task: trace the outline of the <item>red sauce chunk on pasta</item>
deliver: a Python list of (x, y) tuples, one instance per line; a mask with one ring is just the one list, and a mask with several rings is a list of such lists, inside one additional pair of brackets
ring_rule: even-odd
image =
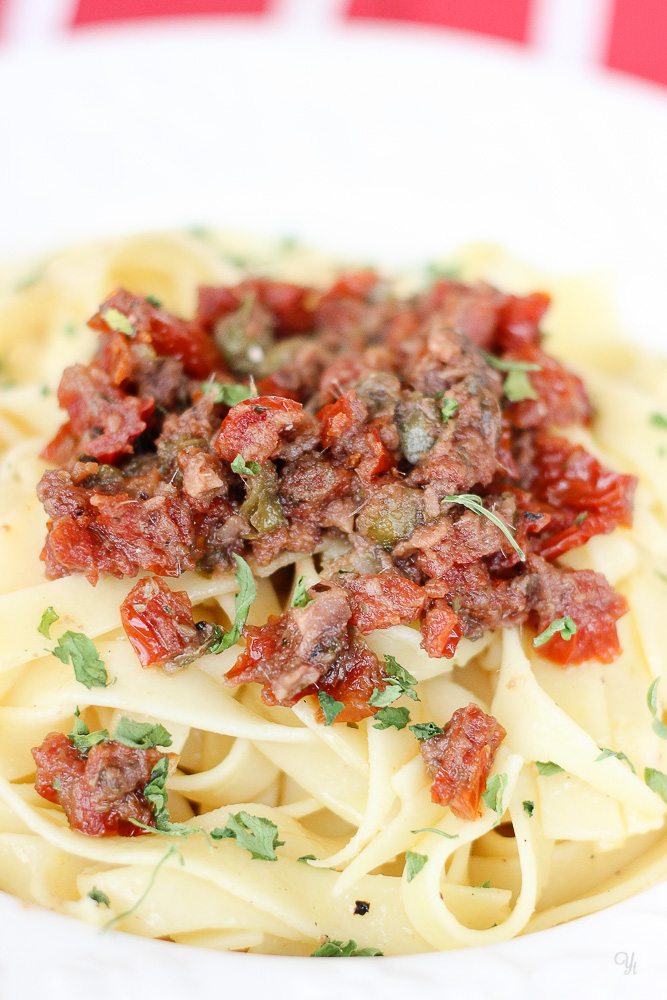
[(121, 605), (121, 619), (124, 630), (143, 667), (169, 662), (177, 664), (179, 659), (195, 655), (202, 645), (202, 634), (194, 622), (190, 598), (186, 591), (172, 591), (160, 578), (143, 578), (133, 587)]
[[(540, 325), (550, 299), (540, 291), (523, 297), (507, 295), (487, 284), (444, 279), (409, 297), (399, 299), (375, 272), (361, 270), (343, 275), (325, 290), (252, 276), (234, 286), (201, 288), (195, 318), (173, 316), (155, 301), (118, 288), (89, 322), (100, 338), (94, 361), (65, 370), (58, 398), (68, 417), (43, 454), (58, 467), (44, 473), (37, 490), (49, 518), (42, 558), (49, 578), (83, 572), (94, 585), (101, 573), (124, 577), (143, 571), (174, 578), (186, 571), (214, 574), (235, 571), (237, 554), (266, 573), (294, 562), (298, 553), (319, 555), (322, 585), (310, 607), (290, 610), (263, 626), (246, 629), (247, 648), (229, 677), (262, 682), (264, 698), (280, 705), (324, 689), (346, 705), (342, 720), (373, 714), (364, 702), (383, 672), (362, 637), (378, 629), (420, 623), (422, 648), (432, 657), (452, 657), (461, 638), (476, 639), (492, 629), (524, 627), (542, 631), (557, 617), (572, 616), (578, 631), (567, 641), (557, 634), (539, 652), (560, 665), (615, 658), (620, 649), (616, 623), (627, 606), (601, 576), (558, 565), (566, 551), (632, 522), (635, 477), (607, 469), (583, 448), (552, 432), (554, 427), (591, 424), (592, 409), (582, 379), (544, 351)], [(170, 617), (154, 583), (143, 583), (124, 605), (123, 622), (142, 663), (182, 664), (200, 645), (186, 597), (169, 594)]]
[(146, 749), (126, 746), (113, 740), (107, 740), (91, 748), (87, 755), (82, 755), (62, 733), (49, 733), (40, 746), (32, 751), (36, 766), (35, 788), (40, 795), (49, 801), (60, 805), (64, 810), (71, 828), (90, 836), (133, 836), (143, 832), (130, 821), (135, 820), (149, 826), (154, 826), (152, 807), (144, 797), (143, 792), (150, 779), (151, 771), (164, 754), (155, 748)]
[(431, 798), (434, 803), (448, 806), (459, 819), (473, 820), (479, 815), (481, 797), (484, 792), (496, 752), (507, 733), (494, 717), (486, 715), (476, 704), (470, 703), (467, 707), (456, 710), (444, 729), (444, 733), (420, 742), (420, 751), (428, 773), (432, 779)]

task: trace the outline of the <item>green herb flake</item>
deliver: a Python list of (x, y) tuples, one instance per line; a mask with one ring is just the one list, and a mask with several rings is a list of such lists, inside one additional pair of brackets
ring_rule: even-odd
[(398, 688), (400, 694), (404, 695), (414, 701), (420, 701), (414, 689), (418, 683), (415, 677), (400, 664), (397, 661), (394, 656), (386, 653), (384, 657), (385, 663), (384, 672), (385, 676), (388, 680), (390, 686)]
[(304, 608), (314, 600), (308, 594), (304, 575), (300, 575), (297, 580), (295, 585), (294, 592), (291, 603), (291, 607)]
[(496, 370), (506, 373), (511, 373), (517, 371), (529, 372), (541, 370), (541, 366), (536, 363), (515, 361), (498, 358), (486, 352), (482, 352), (488, 364)]
[(528, 371), (523, 370), (513, 370), (506, 376), (503, 388), (506, 398), (511, 402), (519, 402), (525, 400), (534, 400), (539, 398), (537, 393), (529, 379)]
[(165, 854), (155, 867), (150, 877), (145, 889), (131, 908), (114, 917), (103, 926), (102, 930), (107, 931), (115, 927), (128, 917), (132, 916), (147, 898), (155, 884), (160, 870), (170, 857), (177, 855), (182, 866), (184, 863), (183, 858), (178, 849), (174, 844), (170, 844)]
[(547, 642), (555, 635), (559, 633), (562, 639), (569, 641), (577, 631), (577, 625), (569, 615), (563, 618), (554, 619), (545, 630), (533, 639), (533, 646), (536, 648), (542, 646)]
[(406, 869), (407, 881), (410, 882), (419, 874), (427, 862), (428, 860), (428, 856), (408, 850), (406, 853)]
[(253, 859), (269, 861), (278, 861), (275, 848), (285, 843), (278, 839), (279, 834), (278, 827), (271, 821), (263, 817), (256, 817), (244, 811), (235, 814), (229, 813), (227, 825), (223, 828), (216, 828), (210, 831), (210, 835), (214, 840), (229, 839), (235, 839), (238, 846), (249, 851)]
[(172, 739), (165, 727), (158, 723), (141, 723), (124, 716), (119, 721), (113, 736), (115, 740), (129, 747), (150, 748), (159, 746), (168, 747), (172, 745)]
[(130, 338), (136, 336), (136, 330), (126, 315), (116, 308), (111, 307), (102, 312), (101, 317), (111, 330), (119, 332)]
[(239, 588), (235, 598), (235, 619), (231, 630), (225, 634), (219, 629), (214, 642), (210, 646), (209, 652), (217, 654), (229, 648), (237, 643), (241, 635), (247, 619), (250, 607), (257, 596), (257, 589), (251, 570), (247, 563), (242, 557), (235, 553), (234, 558), (237, 564), (237, 570), (234, 576)]
[(447, 839), (458, 839), (459, 835), (455, 834), (453, 835), (439, 829), (435, 828), (425, 827), (409, 831), (414, 834), (418, 834), (427, 832), (436, 834), (443, 837)]
[(93, 887), (86, 895), (93, 900), (98, 906), (103, 905), (109, 908), (110, 906), (110, 899), (105, 893), (96, 887)]
[(331, 695), (321, 689), (318, 693), (318, 701), (324, 717), (324, 725), (328, 726), (332, 724), (345, 707), (344, 703), (337, 700)]
[(651, 425), (659, 429), (663, 430), (667, 430), (667, 416), (659, 412), (654, 412), (650, 414), (649, 421)]
[(574, 526), (579, 526), (584, 523), (588, 516), (589, 515), (589, 511), (583, 511), (578, 514), (573, 523)]
[(329, 939), (322, 944), (312, 953), (310, 957), (373, 957), (382, 956), (383, 952), (377, 949), (370, 947), (358, 949), (355, 941), (351, 939), (345, 942), (333, 939)]
[(647, 695), (647, 704), (652, 716), (652, 730), (662, 739), (667, 739), (667, 726), (661, 720), (659, 716), (658, 689), (661, 677), (657, 677), (652, 683), (649, 688)]
[(595, 762), (601, 761), (610, 757), (614, 757), (626, 763), (630, 768), (632, 772), (636, 774), (636, 769), (625, 753), (605, 748), (600, 748), (601, 750), (599, 756), (595, 758)]
[(490, 879), (484, 883), (480, 885), (474, 888), (487, 889), (491, 888), (491, 884)]
[(503, 796), (507, 783), (507, 774), (494, 774), (487, 780), (486, 789), (482, 796), (483, 801), (490, 810), (495, 811), (497, 817), (494, 826), (496, 826), (500, 823), (503, 812)]
[(87, 725), (80, 717), (80, 709), (77, 707), (74, 714), (75, 718), (73, 731), (68, 734), (67, 738), (72, 745), (76, 748), (79, 753), (85, 754), (94, 746), (109, 738), (109, 732), (105, 729), (91, 733)]
[(535, 805), (533, 801), (529, 800), (524, 800), (522, 804), (524, 810), (527, 814), (529, 818), (533, 817)]
[(311, 860), (318, 860), (316, 856), (311, 854), (308, 854), (297, 858), (297, 862), (301, 863), (305, 863)]
[(559, 765), (551, 761), (546, 762), (536, 761), (535, 763), (539, 775), (547, 777), (563, 772), (564, 769)]
[(68, 630), (58, 639), (57, 644), (51, 653), (66, 665), (71, 660), (76, 680), (86, 686), (89, 690), (93, 687), (105, 687), (109, 683), (104, 663), (100, 658), (97, 650), (93, 643), (85, 634), (73, 632)]
[(454, 416), (459, 407), (459, 403), (455, 399), (447, 397), (442, 397), (441, 402), (441, 413), (443, 421), (446, 422)]
[(169, 758), (165, 755), (156, 763), (151, 772), (149, 781), (145, 787), (143, 794), (152, 807), (155, 827), (151, 827), (136, 820), (131, 820), (135, 825), (149, 832), (174, 836), (188, 837), (199, 832), (201, 828), (181, 823), (172, 823), (170, 817), (167, 805), (168, 795), (166, 785), (169, 772)]
[(49, 606), (44, 612), (37, 630), (39, 633), (47, 639), (51, 639), (50, 632), (50, 628), (55, 622), (59, 620), (59, 616), (55, 612), (52, 606)]
[(503, 533), (519, 556), (521, 560), (525, 562), (526, 558), (525, 554), (514, 538), (509, 527), (494, 513), (488, 510), (484, 507), (480, 496), (471, 494), (461, 494), (459, 495), (452, 495), (444, 497), (442, 503), (453, 503), (462, 505), (476, 514), (485, 516)]
[(644, 780), (648, 787), (662, 798), (667, 804), (667, 774), (652, 768), (646, 767), (644, 773)]
[(255, 476), (259, 474), (261, 470), (261, 465), (256, 461), (250, 461), (246, 463), (242, 456), (238, 454), (231, 463), (231, 468), (234, 473), (243, 476)]
[(152, 294), (145, 295), (145, 300), (153, 307), (158, 309), (162, 307), (162, 301)]
[(443, 729), (432, 722), (408, 726), (410, 730), (419, 741), (430, 739), (436, 736), (445, 734)]
[(410, 720), (409, 709), (401, 707), (383, 707), (374, 716), (375, 721), (373, 725), (373, 729), (384, 730), (392, 727), (398, 730), (404, 729)]
[(220, 383), (215, 381), (202, 383), (202, 392), (215, 394), (214, 402), (217, 404), (223, 404), (231, 408), (253, 396), (249, 388), (241, 384), (235, 383)]

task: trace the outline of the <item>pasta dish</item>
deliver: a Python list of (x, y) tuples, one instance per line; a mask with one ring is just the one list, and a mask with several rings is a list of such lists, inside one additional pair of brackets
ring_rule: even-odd
[(388, 956), (492, 943), (591, 913), (666, 877), (667, 727), (661, 716), (667, 635), (667, 364), (612, 339), (604, 302), (578, 281), (547, 283), (488, 247), (463, 251), (453, 268), (388, 278), (367, 267), (346, 267), (292, 243), (268, 244), (202, 231), (105, 243), (63, 253), (30, 272), (7, 269), (0, 278), (0, 479), (0, 721), (0, 889), (98, 926), (215, 949), (323, 957)]

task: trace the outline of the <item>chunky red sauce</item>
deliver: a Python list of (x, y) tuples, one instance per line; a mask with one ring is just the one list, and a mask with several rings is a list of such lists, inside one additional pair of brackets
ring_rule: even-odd
[[(616, 623), (627, 607), (600, 574), (571, 571), (555, 561), (573, 546), (631, 521), (635, 479), (603, 468), (593, 457), (554, 433), (554, 428), (590, 421), (591, 407), (580, 379), (542, 351), (539, 324), (549, 301), (541, 292), (523, 298), (504, 295), (489, 286), (440, 281), (426, 292), (405, 300), (393, 298), (376, 275), (366, 271), (344, 276), (327, 292), (254, 278), (232, 288), (201, 288), (197, 316), (188, 322), (122, 289), (114, 293), (89, 323), (101, 336), (93, 363), (66, 369), (58, 397), (69, 418), (44, 454), (59, 467), (44, 474), (37, 490), (50, 518), (42, 557), (51, 578), (81, 571), (94, 584), (101, 572), (123, 577), (144, 570), (163, 576), (233, 569), (235, 553), (264, 568), (285, 553), (320, 552), (322, 584), (311, 604), (244, 631), (248, 643), (229, 680), (262, 682), (266, 700), (283, 705), (321, 689), (345, 704), (340, 722), (369, 715), (368, 696), (384, 683), (382, 669), (362, 637), (377, 628), (420, 621), (422, 645), (431, 656), (452, 656), (462, 635), (475, 639), (488, 629), (526, 625), (540, 632), (554, 619), (571, 615), (578, 630), (568, 642), (556, 635), (540, 651), (560, 664), (612, 659), (619, 651)], [(123, 623), (142, 664), (178, 662), (202, 649), (186, 598), (156, 581), (138, 583), (123, 606)], [(448, 497), (472, 493), (508, 527), (525, 556), (523, 560), (492, 521)], [(519, 364), (526, 396), (508, 388), (508, 371)], [(240, 385), (258, 394), (238, 402)]]

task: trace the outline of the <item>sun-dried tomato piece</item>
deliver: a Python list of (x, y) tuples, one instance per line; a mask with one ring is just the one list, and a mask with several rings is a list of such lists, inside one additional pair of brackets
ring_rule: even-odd
[(452, 658), (464, 631), (464, 625), (457, 616), (445, 599), (438, 599), (433, 602), (422, 617), (421, 628), (421, 645), (431, 657), (439, 657)]
[(145, 578), (138, 581), (121, 604), (121, 619), (125, 632), (143, 667), (175, 660), (196, 652), (202, 644), (202, 637), (194, 622), (191, 601), (186, 591), (173, 591), (159, 578)]
[(114, 310), (126, 317), (131, 327), (130, 337), (151, 345), (158, 355), (175, 357), (181, 360), (187, 373), (196, 378), (205, 378), (212, 372), (224, 370), (222, 359), (208, 332), (196, 322), (187, 322), (150, 303), (145, 299), (121, 288), (115, 291), (102, 305), (99, 311), (89, 322), (90, 327), (107, 335), (114, 329), (113, 312), (104, 319), (109, 310)]
[(510, 423), (517, 428), (544, 427), (553, 424), (564, 427), (575, 423), (590, 424), (592, 413), (591, 404), (581, 379), (533, 344), (512, 350), (505, 355), (503, 360), (540, 365), (539, 370), (528, 372), (528, 378), (536, 394), (537, 399), (525, 399), (508, 405), (506, 411)]
[(277, 396), (262, 396), (239, 403), (232, 407), (223, 421), (215, 445), (222, 458), (230, 462), (240, 454), (246, 462), (252, 461), (263, 462), (274, 454), (278, 449), (282, 435), (305, 422), (302, 405), (292, 400)]
[(637, 482), (636, 477), (607, 470), (580, 445), (573, 445), (565, 439), (540, 432), (535, 438), (533, 455), (527, 487), (536, 499), (551, 506), (551, 522), (545, 533), (535, 544), (536, 551), (551, 561), (596, 535), (609, 533), (619, 526), (630, 526), (632, 522), (634, 493)]
[(368, 422), (368, 411), (354, 390), (350, 388), (336, 402), (326, 405), (317, 413), (321, 424), (322, 448), (330, 448), (335, 456), (343, 461), (346, 467), (356, 469), (363, 479), (368, 479), (392, 468), (395, 463), (393, 455), (385, 446), (376, 427)]
[[(42, 456), (48, 461), (64, 461), (76, 453), (86, 454), (105, 463), (113, 463), (123, 456), (132, 454), (134, 441), (146, 430), (148, 420), (154, 410), (154, 401), (127, 395), (113, 383), (105, 372), (93, 365), (87, 367), (77, 364), (66, 369), (60, 383), (58, 397), (60, 406), (68, 412), (70, 419), (60, 430), (52, 442), (44, 449)], [(69, 446), (70, 454), (64, 457)]]
[(431, 800), (439, 805), (449, 805), (454, 815), (461, 819), (474, 820), (479, 813), (481, 797), (484, 791), (496, 752), (506, 734), (504, 729), (493, 716), (486, 715), (476, 704), (471, 703), (464, 708), (456, 710), (444, 729), (444, 734), (420, 741), (420, 751), (426, 765), (427, 772), (432, 779)]
[(81, 755), (62, 733), (49, 733), (40, 746), (31, 750), (36, 763), (35, 789), (42, 797), (61, 806), (65, 812), (71, 828), (89, 836), (134, 836), (144, 832), (130, 821), (135, 820), (149, 826), (155, 826), (152, 807), (143, 794), (154, 766), (165, 754), (158, 749), (129, 747), (110, 739), (92, 747), (87, 756)]
[(411, 623), (419, 617), (425, 602), (425, 595), (422, 587), (397, 574), (385, 572), (380, 574), (366, 574), (354, 577), (342, 577), (340, 583), (350, 595), (352, 607), (352, 622), (363, 635), (369, 634), (375, 630), (387, 628), (394, 625)]
[(498, 350), (503, 351), (519, 349), (527, 345), (537, 345), (540, 336), (539, 325), (550, 303), (550, 297), (547, 293), (538, 292), (522, 297), (508, 296), (506, 301), (499, 311), (496, 335), (496, 345)]

